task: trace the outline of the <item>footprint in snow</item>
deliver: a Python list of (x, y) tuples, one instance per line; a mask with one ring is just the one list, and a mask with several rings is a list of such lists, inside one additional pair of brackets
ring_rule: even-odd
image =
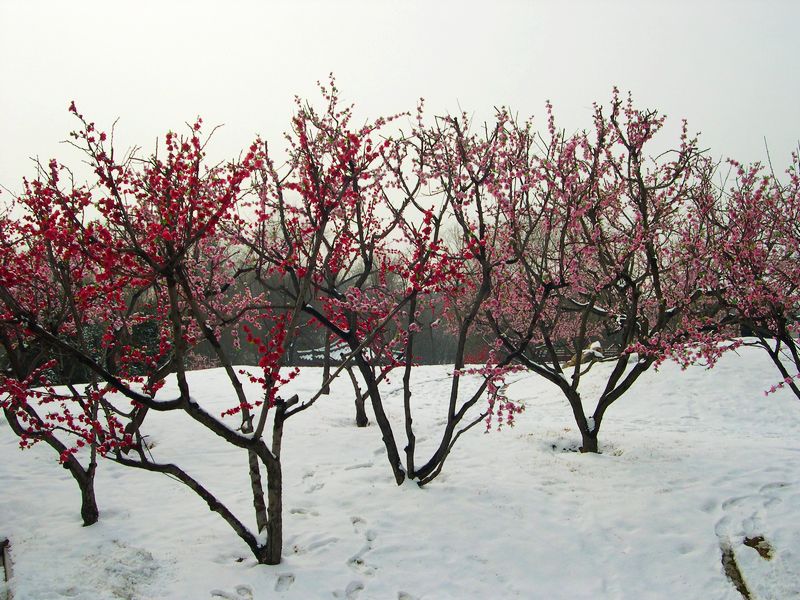
[(364, 584), (358, 580), (350, 582), (345, 590), (345, 598), (348, 600), (353, 600), (358, 597), (360, 593), (364, 588)]
[(364, 561), (363, 554), (369, 551), (369, 548), (365, 547), (347, 561), (347, 565), (354, 571), (367, 576), (372, 576), (375, 574), (376, 568), (370, 565)]
[[(354, 516), (350, 518), (355, 533), (361, 533), (362, 528), (366, 524), (366, 520), (358, 516)], [(367, 542), (373, 542), (377, 537), (377, 532), (373, 529), (369, 529), (365, 532), (364, 536)]]
[(303, 544), (297, 543), (292, 546), (292, 552), (296, 554), (303, 554), (314, 551), (329, 545), (334, 544), (339, 541), (339, 538), (332, 536), (325, 536), (321, 534), (312, 535), (308, 542)]
[(724, 501), (721, 506), (723, 510), (727, 510), (733, 507), (739, 506), (747, 501), (754, 496), (740, 496), (730, 498)]
[(216, 589), (210, 592), (212, 598), (220, 598), (226, 600), (253, 600), (254, 596), (253, 589), (247, 585), (238, 585), (233, 593), (223, 591)]
[(350, 520), (356, 533), (360, 533), (361, 525), (365, 524), (365, 520), (358, 516), (351, 516)]
[(343, 469), (347, 471), (359, 469), (372, 467), (374, 463), (370, 462), (362, 462), (364, 463), (360, 463), (353, 465), (348, 466)]
[(314, 510), (299, 507), (290, 509), (290, 514), (294, 514), (304, 516), (315, 516), (313, 517), (320, 516), (318, 512)]
[[(377, 537), (377, 532), (372, 529), (367, 529), (364, 533), (364, 538), (365, 542), (361, 549), (347, 560), (347, 565), (353, 570), (364, 575), (373, 576), (378, 567), (368, 564), (363, 557), (373, 549), (372, 543)], [(355, 533), (360, 533), (366, 524), (365, 520), (357, 515), (350, 518)]]
[(768, 494), (788, 487), (792, 484), (785, 482), (775, 482), (773, 483), (765, 484), (759, 489), (759, 493), (764, 494)]
[(280, 592), (287, 591), (295, 581), (295, 576), (291, 573), (284, 573), (278, 575), (274, 589), (276, 592)]
[[(751, 594), (755, 597), (774, 597), (779, 598), (800, 597), (800, 562), (790, 547), (774, 547), (769, 538), (773, 532), (768, 529), (770, 509), (784, 503), (784, 497), (793, 501), (797, 498), (796, 484), (779, 481), (762, 485), (756, 494), (732, 497), (722, 502), (721, 506), (725, 513), (715, 524), (715, 532), (718, 538), (722, 555), (723, 570), (733, 585), (744, 595)], [(763, 561), (752, 563), (752, 556), (744, 553), (757, 552)], [(748, 560), (741, 561), (746, 555)]]
[(343, 592), (341, 591), (334, 591), (332, 595), (336, 598), (344, 598), (347, 600), (354, 600), (359, 597), (360, 592), (364, 589), (364, 585), (361, 581), (355, 580), (349, 583)]

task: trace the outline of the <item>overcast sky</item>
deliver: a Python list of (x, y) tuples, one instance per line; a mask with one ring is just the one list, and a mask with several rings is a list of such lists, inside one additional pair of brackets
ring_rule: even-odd
[(274, 2), (160, 0), (112, 1), (0, 0), (0, 184), (17, 192), (22, 177), (34, 174), (30, 156), (76, 162), (77, 156), (59, 143), (76, 124), (66, 110), (72, 99), (82, 112), (106, 129), (119, 116), (118, 137), (122, 146), (136, 144), (152, 150), (156, 137), (201, 115), (207, 124), (226, 124), (215, 138), (211, 154), (217, 158), (234, 155), (258, 133), (277, 145), (288, 126), (295, 94), (315, 99), (315, 82), (334, 72), (344, 100), (355, 102), (360, 117), (413, 110), (417, 98), (425, 96), (429, 114), (466, 110), (482, 119), (491, 115), (493, 105), (508, 105), (523, 115), (541, 116), (546, 98), (554, 102), (558, 123), (570, 131), (589, 126), (592, 101), (608, 101), (613, 84), (632, 92), (639, 106), (660, 109), (676, 126), (683, 116), (715, 157), (735, 157), (745, 161), (764, 159), (765, 136), (775, 165), (784, 168), (800, 137), (800, 0), (669, 1), (486, 1), (482, 2), (347, 0)]

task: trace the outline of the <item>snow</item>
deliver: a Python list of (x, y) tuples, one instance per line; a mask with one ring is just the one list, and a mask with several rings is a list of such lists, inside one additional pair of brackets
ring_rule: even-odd
[[(257, 565), (244, 545), (215, 513), (181, 484), (163, 476), (101, 463), (96, 484), (101, 517), (96, 526), (80, 527), (77, 486), (44, 446), (21, 452), (6, 422), (0, 421), (0, 537), (9, 536), (15, 572), (10, 583), (16, 600), (306, 599), (339, 598), (418, 600), (460, 599), (703, 598), (736, 600), (742, 597), (723, 573), (720, 545), (730, 544), (754, 598), (800, 598), (800, 404), (786, 389), (765, 397), (762, 392), (775, 377), (767, 357), (752, 347), (726, 354), (715, 369), (691, 368), (684, 372), (671, 362), (643, 375), (631, 391), (608, 410), (600, 432), (601, 455), (582, 455), (573, 451), (581, 441), (567, 404), (553, 385), (529, 373), (517, 374), (507, 393), (527, 405), (514, 427), (483, 434), (478, 427), (461, 437), (440, 477), (422, 490), (412, 483), (395, 487), (377, 427), (355, 428), (350, 378), (338, 378), (330, 396), (287, 422), (284, 443), (284, 561), (278, 566)], [(150, 424), (154, 456), (176, 461), (222, 497), (254, 529), (248, 498), (247, 458), (180, 414), (159, 414)], [(423, 455), (435, 448), (445, 411), (450, 381), (446, 367), (416, 367), (415, 422)], [(194, 398), (216, 415), (227, 404), (222, 370), (190, 372)], [(613, 364), (599, 363), (581, 380), (585, 397), (598, 393)], [(388, 383), (387, 413), (399, 425), (402, 414), (400, 376)], [(322, 377), (320, 368), (305, 368), (293, 385), (303, 398), (313, 392)], [(769, 561), (743, 541), (761, 534), (774, 550)]]

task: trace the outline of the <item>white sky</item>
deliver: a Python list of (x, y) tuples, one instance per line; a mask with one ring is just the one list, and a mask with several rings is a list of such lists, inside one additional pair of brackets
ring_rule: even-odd
[(493, 105), (508, 104), (522, 115), (542, 116), (544, 100), (553, 100), (559, 124), (570, 131), (590, 126), (591, 102), (609, 100), (612, 85), (632, 91), (639, 106), (657, 108), (676, 124), (684, 116), (715, 157), (732, 156), (744, 161), (764, 159), (764, 136), (776, 167), (784, 169), (800, 138), (800, 32), (800, 0), (666, 1), (466, 1), (297, 0), (293, 2), (138, 0), (134, 2), (110, 1), (0, 0), (0, 184), (18, 192), (21, 178), (34, 172), (29, 156), (56, 157), (72, 165), (79, 159), (68, 147), (58, 144), (77, 123), (66, 111), (71, 99), (87, 117), (106, 128), (119, 116), (118, 137), (122, 146), (137, 144), (151, 151), (156, 138), (201, 114), (207, 125), (225, 123), (210, 150), (215, 159), (235, 155), (258, 133), (282, 147), (281, 133), (288, 128), (295, 93), (316, 100), (315, 83), (334, 71), (344, 100), (355, 102), (360, 118), (414, 109), (417, 97), (425, 96), (429, 114), (466, 110), (481, 118), (490, 117)]

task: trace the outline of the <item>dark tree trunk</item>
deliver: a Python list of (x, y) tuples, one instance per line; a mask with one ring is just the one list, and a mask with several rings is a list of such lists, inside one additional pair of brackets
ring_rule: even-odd
[(267, 467), (267, 486), (268, 512), (266, 544), (263, 550), (263, 560), (259, 560), (262, 564), (275, 565), (280, 564), (282, 549), (282, 470), (279, 460)]
[(330, 386), (328, 382), (331, 370), (331, 337), (330, 333), (326, 332), (325, 337), (323, 361), (323, 372), (322, 379), (324, 384), (320, 391), (324, 396), (330, 394)]
[[(401, 485), (404, 481), (406, 476), (390, 422), (385, 412), (377, 382), (369, 366), (360, 354), (355, 356), (356, 363), (365, 381), (375, 417), (382, 434), (382, 439), (387, 452), (387, 456), (397, 485)], [(353, 350), (357, 349), (357, 344), (350, 342)]]
[(355, 411), (356, 415), (355, 419), (357, 427), (367, 427), (369, 423), (369, 420), (366, 413), (365, 405), (367, 393), (362, 394), (358, 381), (352, 367), (348, 366), (347, 370), (354, 388), (355, 396)]
[(83, 522), (83, 526), (90, 526), (96, 523), (99, 518), (99, 511), (96, 500), (94, 488), (94, 477), (95, 471), (94, 467), (90, 467), (88, 473), (83, 477), (76, 477), (81, 493), (81, 515)]
[(267, 474), (267, 506), (266, 545), (262, 548), (263, 556), (258, 558), (261, 564), (276, 565), (280, 563), (282, 551), (282, 466), (280, 461), (282, 444), (283, 429), (286, 416), (286, 404), (282, 401), (276, 405), (273, 424), (271, 452), (272, 456), (271, 460), (264, 461)]
[(582, 431), (582, 445), (580, 449), (581, 453), (598, 453), (598, 444), (597, 431)]
[(598, 453), (598, 442), (597, 438), (598, 434), (599, 423), (592, 422), (591, 427), (584, 412), (580, 394), (569, 386), (565, 384), (559, 386), (567, 398), (573, 413), (574, 418), (582, 437), (582, 444), (580, 448), (580, 452), (585, 453)]
[[(84, 468), (74, 455), (69, 454), (63, 465), (71, 474), (78, 485), (81, 495), (81, 516), (84, 526), (94, 525), (99, 520), (99, 513), (94, 488), (94, 478), (97, 465), (95, 457), (96, 450), (93, 449), (91, 462), (88, 468)], [(51, 433), (45, 432), (36, 435), (62, 456), (68, 448)], [(4, 415), (12, 430), (18, 437), (29, 432), (20, 424), (16, 414), (12, 410), (4, 409)], [(26, 411), (35, 421), (42, 422), (32, 407), (27, 407)]]
[(413, 362), (414, 342), (414, 333), (411, 325), (415, 323), (416, 303), (416, 293), (411, 298), (409, 306), (408, 316), (409, 320), (409, 330), (405, 353), (405, 364), (403, 380), (404, 399), (403, 397), (405, 427), (407, 439), (407, 444), (405, 448), (406, 458), (406, 466), (409, 477), (415, 477), (415, 450), (416, 438), (413, 429), (413, 421), (411, 403), (412, 394), (411, 389), (411, 375)]
[(357, 427), (367, 427), (369, 424), (369, 420), (366, 412), (365, 405), (366, 395), (359, 394), (355, 399), (356, 423)]
[(257, 530), (260, 534), (267, 528), (268, 522), (268, 516), (264, 498), (263, 485), (260, 471), (259, 458), (254, 450), (248, 450), (249, 473), (253, 498), (253, 505), (255, 513)]

